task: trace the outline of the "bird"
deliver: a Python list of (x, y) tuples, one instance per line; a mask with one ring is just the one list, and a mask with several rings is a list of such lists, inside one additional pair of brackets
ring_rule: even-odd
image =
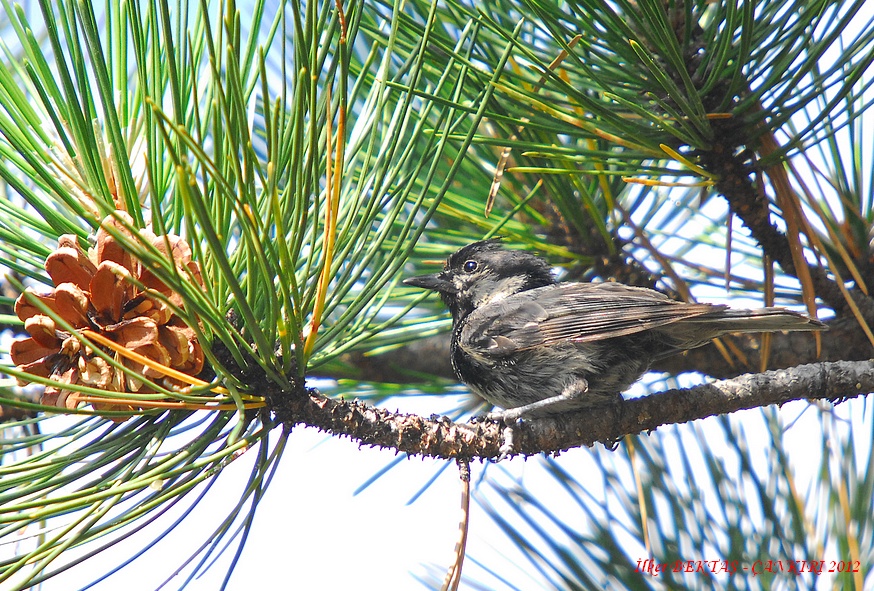
[(511, 426), (514, 422), (620, 402), (622, 392), (638, 380), (656, 360), (707, 344), (711, 339), (732, 333), (826, 330), (824, 322), (784, 308), (733, 309), (721, 304), (678, 302), (655, 290), (612, 282), (558, 282), (548, 262), (529, 251), (506, 249), (498, 238), (469, 243), (449, 256), (441, 273), (406, 278), (404, 284), (438, 292), (451, 314), (453, 322), (450, 349), (451, 364), (458, 379), (486, 401), (502, 409), (487, 416)]

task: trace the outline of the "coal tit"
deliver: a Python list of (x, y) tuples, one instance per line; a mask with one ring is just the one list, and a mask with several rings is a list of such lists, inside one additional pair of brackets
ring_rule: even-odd
[(823, 322), (779, 307), (737, 311), (722, 305), (676, 302), (658, 291), (611, 282), (594, 283), (556, 282), (547, 262), (528, 252), (504, 249), (497, 238), (471, 243), (449, 256), (441, 273), (408, 278), (403, 283), (439, 292), (452, 315), (451, 363), (458, 378), (478, 395), (506, 411), (489, 415), (508, 424), (522, 417), (530, 418), (614, 402), (658, 359), (703, 345), (715, 338), (728, 333), (825, 330)]

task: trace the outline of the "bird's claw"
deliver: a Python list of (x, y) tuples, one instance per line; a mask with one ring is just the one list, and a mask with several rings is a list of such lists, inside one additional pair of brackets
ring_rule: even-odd
[(496, 461), (499, 462), (507, 458), (511, 455), (515, 453), (513, 426), (506, 425), (502, 431), (502, 443), (499, 449), (499, 455)]

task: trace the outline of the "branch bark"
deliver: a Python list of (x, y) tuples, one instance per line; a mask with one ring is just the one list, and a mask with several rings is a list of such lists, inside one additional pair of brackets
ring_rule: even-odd
[[(626, 435), (655, 430), (658, 426), (681, 423), (740, 410), (804, 399), (822, 399), (837, 402), (874, 391), (874, 361), (825, 362), (756, 374), (750, 374), (689, 389), (673, 390), (624, 401), (619, 404), (525, 422), (515, 428), (514, 439), (518, 453), (527, 456), (543, 452), (554, 453), (583, 445), (591, 446), (598, 442), (611, 445)], [(452, 459), (491, 459), (500, 456), (502, 424), (490, 422), (455, 423), (444, 417), (425, 418), (415, 415), (395, 413), (359, 402), (327, 398), (314, 390), (277, 393), (269, 397), (275, 418), (289, 428), (299, 424), (312, 426), (374, 446), (411, 454)]]

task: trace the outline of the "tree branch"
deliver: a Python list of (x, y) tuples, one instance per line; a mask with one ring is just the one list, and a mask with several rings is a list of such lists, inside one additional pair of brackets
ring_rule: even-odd
[(34, 418), (39, 414), (36, 410), (20, 408), (15, 406), (0, 404), (0, 423), (23, 420), (27, 419)]
[[(765, 253), (778, 263), (788, 275), (799, 277), (792, 255), (789, 239), (771, 220), (770, 205), (761, 187), (757, 187), (751, 176), (754, 170), (744, 152), (737, 153), (741, 147), (749, 147), (754, 141), (744, 135), (745, 129), (743, 121), (727, 120), (713, 123), (716, 134), (721, 139), (715, 142), (709, 151), (701, 151), (699, 155), (702, 166), (717, 177), (716, 190), (726, 198), (732, 212), (738, 216)], [(810, 264), (808, 268), (815, 293), (841, 316), (851, 315), (843, 293), (838, 285), (823, 268)], [(874, 322), (874, 301), (857, 290), (850, 290), (850, 296), (869, 323)]]
[[(627, 435), (653, 430), (663, 425), (675, 424), (740, 410), (804, 399), (823, 399), (839, 401), (874, 391), (874, 361), (840, 361), (804, 365), (793, 368), (746, 375), (689, 389), (673, 390), (625, 401), (614, 405), (525, 422), (515, 428), (515, 444), (518, 452), (526, 456), (543, 452), (552, 453), (583, 445), (591, 446), (598, 441), (609, 445)], [(281, 392), (269, 397), (275, 418), (289, 428), (297, 424), (304, 424), (350, 437), (364, 444), (411, 454), (444, 458), (491, 459), (500, 455), (502, 425), (494, 422), (454, 423), (447, 418), (434, 416), (430, 418), (392, 412), (356, 401), (330, 399), (313, 390), (296, 392)]]

